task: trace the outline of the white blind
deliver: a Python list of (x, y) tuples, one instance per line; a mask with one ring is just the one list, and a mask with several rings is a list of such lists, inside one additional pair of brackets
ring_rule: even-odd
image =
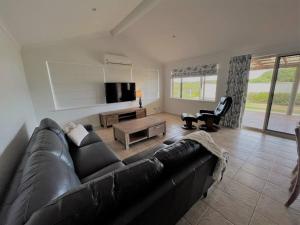
[(105, 82), (130, 82), (132, 79), (132, 66), (130, 65), (109, 64), (108, 64), (107, 64), (104, 66), (105, 70)]
[(105, 103), (104, 71), (103, 66), (99, 65), (86, 65), (73, 63), (57, 62), (49, 62), (48, 60), (47, 64), (50, 82), (53, 94), (53, 97), (56, 109), (73, 108), (78, 107), (91, 106)]
[(159, 98), (159, 71), (155, 69), (136, 68), (126, 65), (115, 65), (111, 64), (101, 65), (87, 65), (74, 63), (56, 62), (49, 61), (46, 63), (48, 70), (50, 84), (52, 92), (56, 111), (57, 110), (61, 109), (87, 107), (106, 103), (105, 96), (105, 82), (130, 82), (132, 81), (136, 83), (136, 90), (141, 89), (143, 93), (143, 99), (148, 100), (146, 99), (153, 100)]
[(160, 98), (159, 97), (159, 71), (155, 69), (135, 68), (133, 68), (133, 79), (135, 83), (136, 81), (136, 90), (141, 89), (143, 93), (143, 99), (147, 99), (151, 100)]

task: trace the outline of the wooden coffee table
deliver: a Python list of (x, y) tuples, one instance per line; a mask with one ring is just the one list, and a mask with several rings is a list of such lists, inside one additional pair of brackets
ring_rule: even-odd
[(132, 144), (161, 134), (165, 135), (166, 133), (166, 121), (157, 117), (150, 116), (142, 118), (128, 121), (115, 124), (113, 126), (114, 139), (120, 141), (125, 147), (125, 149), (128, 149), (130, 144)]

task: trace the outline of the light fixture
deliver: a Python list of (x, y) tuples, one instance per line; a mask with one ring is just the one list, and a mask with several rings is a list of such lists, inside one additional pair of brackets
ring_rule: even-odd
[(136, 97), (139, 97), (139, 108), (142, 108), (142, 102), (141, 98), (143, 94), (141, 90), (140, 89), (136, 91)]

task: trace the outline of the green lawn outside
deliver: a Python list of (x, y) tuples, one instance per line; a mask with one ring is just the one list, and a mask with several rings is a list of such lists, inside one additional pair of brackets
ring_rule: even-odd
[(185, 99), (199, 99), (201, 97), (200, 94), (201, 88), (199, 83), (200, 81), (198, 82), (183, 82), (182, 87), (182, 98)]
[[(280, 68), (278, 74), (277, 81), (282, 82), (294, 82), (296, 71), (296, 67), (291, 67), (293, 68)], [(260, 76), (249, 80), (249, 83), (266, 83), (271, 82), (273, 71), (267, 71), (260, 75)]]
[[(185, 99), (189, 99), (196, 100), (201, 98), (202, 97), (201, 94), (202, 93), (200, 84), (200, 80), (197, 82), (188, 82), (184, 81), (182, 84), (182, 98)], [(173, 81), (172, 93), (172, 97), (179, 98), (180, 98), (180, 82), (175, 82)], [(216, 84), (216, 81), (211, 80), (207, 80), (206, 83), (207, 84)]]

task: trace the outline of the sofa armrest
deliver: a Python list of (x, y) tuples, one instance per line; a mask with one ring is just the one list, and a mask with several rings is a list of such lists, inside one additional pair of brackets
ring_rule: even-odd
[(69, 146), (69, 150), (71, 154), (75, 151), (76, 151), (80, 148), (85, 146), (99, 142), (103, 142), (101, 138), (93, 131), (87, 134), (81, 142), (79, 147), (66, 135), (65, 135)]
[(90, 124), (85, 124), (87, 125), (83, 125), (85, 129), (89, 132), (92, 132), (94, 130), (92, 125)]
[(81, 141), (80, 146), (81, 147), (88, 146), (86, 145), (92, 144), (98, 142), (103, 142), (101, 138), (93, 131), (92, 131), (87, 134), (89, 135), (85, 135), (87, 136)]

